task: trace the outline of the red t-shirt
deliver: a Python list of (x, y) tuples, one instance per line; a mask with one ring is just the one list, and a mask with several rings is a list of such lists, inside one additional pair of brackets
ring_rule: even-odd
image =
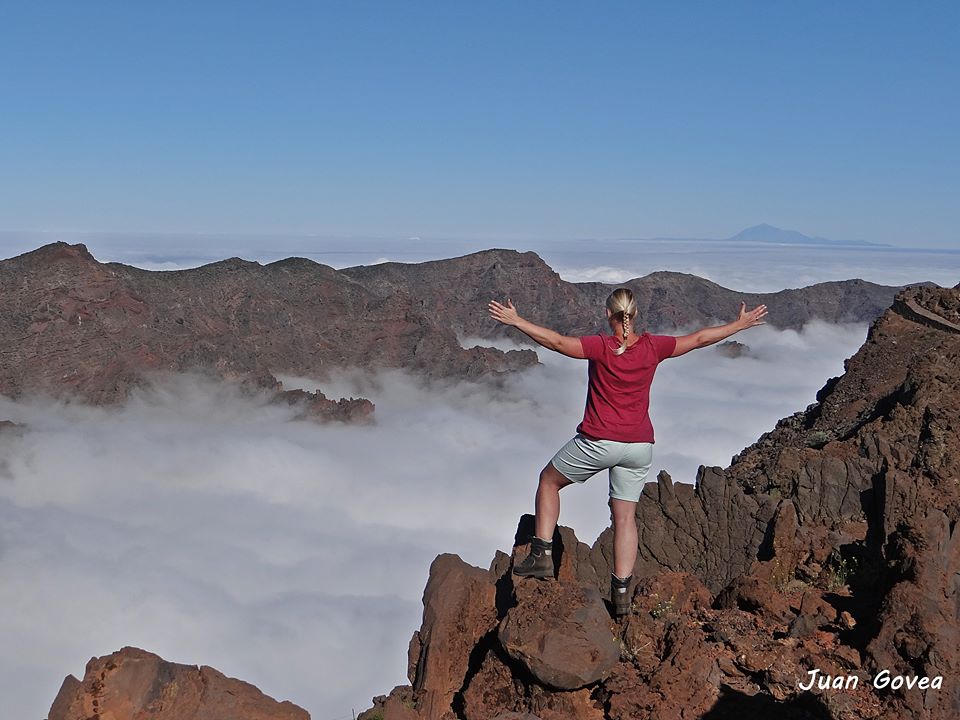
[(649, 391), (657, 365), (672, 354), (676, 346), (676, 336), (653, 335), (646, 332), (619, 357), (612, 352), (620, 346), (620, 340), (613, 336), (600, 334), (580, 337), (585, 358), (589, 360), (588, 375), (589, 383), (583, 420), (577, 427), (577, 432), (593, 439), (603, 439), (624, 442), (655, 442), (653, 426), (649, 417)]

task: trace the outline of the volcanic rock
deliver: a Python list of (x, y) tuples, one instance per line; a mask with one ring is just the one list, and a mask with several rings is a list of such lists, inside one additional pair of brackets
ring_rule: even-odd
[[(118, 263), (101, 263), (82, 245), (57, 242), (0, 262), (0, 393), (13, 398), (36, 392), (98, 404), (122, 403), (133, 389), (153, 382), (161, 371), (203, 370), (248, 386), (283, 391), (278, 374), (325, 380), (337, 368), (404, 368), (428, 380), (493, 378), (537, 364), (537, 354), (528, 349), (505, 352), (489, 347), (462, 348), (459, 338), (466, 335), (492, 339), (508, 337), (529, 344), (526, 336), (489, 318), (486, 306), (490, 299), (511, 297), (527, 318), (571, 335), (608, 331), (601, 305), (615, 285), (565, 282), (535, 254), (493, 249), (447, 260), (414, 264), (387, 263), (339, 270), (296, 256), (264, 265), (235, 257), (182, 271), (148, 271)], [(778, 293), (740, 293), (684, 273), (657, 272), (623, 284), (635, 291), (645, 327), (665, 332), (683, 325), (724, 323), (735, 317), (740, 301), (767, 305), (773, 326), (799, 329), (809, 319), (867, 321), (886, 309), (897, 288), (855, 280), (825, 283)], [(373, 405), (356, 402), (336, 403), (319, 394), (304, 401), (306, 417), (349, 421), (369, 419)]]
[(595, 682), (606, 676), (619, 659), (619, 649), (609, 627), (610, 616), (596, 587), (582, 584), (560, 583), (541, 583), (534, 580), (516, 584), (517, 605), (510, 609), (498, 628), (498, 640), (507, 654), (526, 668), (542, 684), (562, 690), (574, 690)]
[(715, 347), (715, 351), (724, 356), (730, 358), (737, 358), (747, 354), (750, 352), (750, 347), (738, 341), (729, 340), (718, 344)]
[[(960, 604), (960, 432), (960, 334), (914, 310), (922, 307), (950, 321), (949, 310), (960, 305), (960, 289), (913, 288), (898, 292), (894, 303), (871, 325), (865, 344), (845, 364), (845, 374), (826, 382), (813, 405), (785, 419), (734, 458), (727, 468), (700, 466), (695, 485), (675, 484), (665, 471), (646, 486), (637, 506), (639, 541), (631, 614), (621, 620), (605, 619), (620, 656), (598, 668), (595, 640), (603, 636), (598, 616), (590, 634), (577, 630), (570, 644), (554, 643), (551, 634), (568, 631), (578, 611), (595, 614), (611, 570), (611, 531), (609, 527), (589, 549), (562, 525), (555, 534), (557, 577), (542, 581), (511, 576), (510, 565), (527, 550), (533, 518), (521, 517), (511, 555), (497, 551), (488, 571), (473, 571), (500, 624), (492, 633), (490, 611), (465, 634), (480, 638), (472, 648), (457, 642), (433, 651), (456, 655), (439, 667), (467, 668), (448, 708), (434, 705), (433, 714), (395, 715), (407, 718), (463, 717), (468, 720), (527, 713), (545, 719), (565, 708), (565, 717), (622, 720), (718, 718), (791, 718), (948, 720), (960, 710), (960, 626), (957, 621)], [(875, 689), (871, 680), (883, 671), (908, 678), (940, 679), (940, 687)], [(844, 689), (802, 689), (812, 669), (833, 678), (858, 680)]]
[(154, 654), (138, 648), (128, 646), (107, 656), (91, 658), (80, 681), (71, 674), (66, 677), (48, 715), (48, 720), (88, 720), (95, 718), (106, 720), (250, 720), (309, 720), (309, 713), (288, 701), (278, 702), (262, 693), (253, 685), (224, 675), (209, 666), (194, 666), (168, 662)]
[(433, 561), (423, 597), (424, 609), (422, 625), (411, 640), (408, 656), (416, 659), (411, 678), (416, 708), (423, 717), (442, 718), (449, 712), (454, 696), (462, 687), (469, 667), (471, 654), (480, 640), (495, 628), (497, 620), (495, 584), (487, 571), (466, 564), (456, 554), (442, 554)]

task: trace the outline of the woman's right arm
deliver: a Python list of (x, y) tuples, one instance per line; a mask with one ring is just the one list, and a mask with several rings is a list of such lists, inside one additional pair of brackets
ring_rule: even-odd
[(491, 316), (500, 322), (515, 327), (542, 346), (573, 358), (582, 359), (586, 357), (579, 337), (568, 337), (550, 329), (538, 325), (520, 317), (511, 300), (508, 298), (506, 306), (491, 300), (488, 305)]
[(689, 351), (714, 344), (740, 331), (756, 325), (765, 324), (760, 318), (764, 317), (767, 313), (765, 305), (761, 305), (747, 313), (745, 309), (745, 303), (741, 302), (738, 319), (724, 325), (707, 327), (685, 336), (678, 336), (675, 350), (670, 357), (676, 357), (684, 354)]

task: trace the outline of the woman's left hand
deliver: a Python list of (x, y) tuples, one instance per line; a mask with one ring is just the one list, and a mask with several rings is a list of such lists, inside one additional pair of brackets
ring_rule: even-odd
[(738, 320), (736, 322), (740, 323), (743, 329), (767, 323), (759, 319), (767, 315), (766, 305), (761, 305), (750, 311), (746, 311), (745, 302), (741, 301)]
[(511, 300), (508, 297), (506, 306), (495, 301), (491, 301), (488, 306), (491, 316), (500, 322), (508, 325), (515, 326), (521, 319), (516, 309), (513, 305)]

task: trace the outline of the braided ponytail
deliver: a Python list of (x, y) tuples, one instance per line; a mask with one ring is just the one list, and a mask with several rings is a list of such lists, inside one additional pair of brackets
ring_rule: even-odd
[(612, 317), (618, 319), (622, 325), (622, 335), (620, 347), (613, 351), (615, 355), (620, 355), (628, 349), (627, 340), (633, 318), (637, 316), (637, 305), (632, 291), (627, 288), (618, 288), (607, 298), (606, 305)]

